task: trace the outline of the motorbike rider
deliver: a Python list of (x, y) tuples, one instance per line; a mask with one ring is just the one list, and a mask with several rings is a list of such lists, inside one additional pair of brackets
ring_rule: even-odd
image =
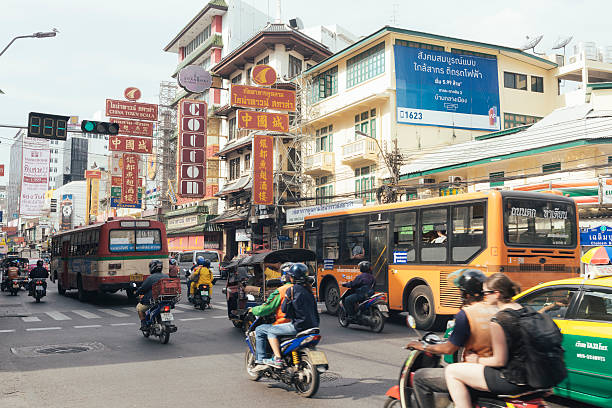
[(361, 273), (353, 280), (342, 284), (342, 286), (352, 289), (353, 293), (345, 298), (344, 303), (349, 321), (355, 321), (356, 312), (356, 306), (358, 303), (363, 301), (374, 292), (374, 287), (376, 283), (376, 279), (372, 274), (371, 262), (367, 261), (361, 261), (358, 265)]
[(169, 261), (169, 273), (168, 275), (172, 278), (178, 278), (179, 276), (179, 268), (176, 259), (172, 258)]
[[(34, 279), (47, 279), (49, 276), (48, 269), (44, 268), (44, 264), (43, 260), (37, 260), (37, 266), (29, 272), (29, 281), (28, 285), (30, 294), (34, 288), (32, 283)], [(43, 286), (46, 290), (46, 281), (43, 281)]]
[[(497, 308), (483, 302), (483, 284), (487, 278), (482, 271), (474, 269), (461, 269), (448, 276), (458, 276), (453, 282), (460, 290), (464, 306), (456, 315), (453, 332), (445, 343), (431, 345), (424, 345), (419, 341), (412, 341), (405, 347), (435, 354), (453, 354), (462, 347), (464, 348), (463, 358), (473, 354), (483, 357), (492, 356), (491, 336), (489, 326), (490, 319), (496, 314)], [(423, 368), (416, 371), (413, 378), (413, 389), (417, 407), (426, 408), (435, 406), (434, 393), (448, 393), (444, 372), (444, 368)]]
[(162, 273), (163, 265), (160, 260), (151, 260), (149, 264), (149, 269), (150, 275), (137, 290), (136, 293), (140, 298), (136, 308), (141, 322), (141, 330), (146, 329), (145, 319), (146, 317), (145, 312), (151, 307), (153, 299), (152, 298), (152, 286), (158, 281), (165, 278), (169, 278), (169, 276)]
[(198, 256), (196, 261), (197, 265), (189, 279), (191, 281), (189, 293), (189, 297), (193, 298), (195, 291), (199, 286), (204, 284), (209, 286), (209, 297), (213, 298), (212, 297), (212, 285), (213, 277), (212, 273), (210, 269), (210, 260), (206, 259), (202, 256)]

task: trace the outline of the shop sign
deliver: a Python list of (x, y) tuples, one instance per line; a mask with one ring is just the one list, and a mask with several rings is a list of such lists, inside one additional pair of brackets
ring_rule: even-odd
[(143, 201), (139, 200), (135, 203), (134, 204), (122, 203), (120, 198), (115, 198), (111, 197), (110, 206), (113, 208), (123, 208), (138, 209), (142, 208), (142, 202)]
[(139, 156), (134, 154), (124, 154), (123, 161), (122, 176), (121, 199), (121, 204), (136, 204), (138, 201), (137, 186), (138, 188), (138, 162)]
[(360, 208), (364, 206), (363, 199), (352, 199), (354, 200), (342, 201), (319, 205), (304, 207), (292, 208), (287, 210), (286, 217), (287, 224), (304, 222), (305, 217), (329, 212), (342, 211), (355, 208)]
[(132, 120), (115, 118), (111, 118), (110, 121), (111, 123), (115, 123), (119, 125), (119, 134), (126, 135), (136, 136), (151, 137), (153, 136), (153, 127), (154, 127), (152, 122), (148, 122)]
[(0, 177), (3, 177), (4, 175), (4, 166), (5, 168), (4, 164), (0, 164)]
[(580, 234), (580, 242), (581, 246), (608, 246), (612, 245), (612, 227), (602, 225), (602, 226), (591, 228), (581, 229)]
[(111, 117), (118, 117), (132, 119), (136, 119), (154, 121), (158, 120), (158, 104), (152, 104), (132, 102), (118, 100), (106, 99), (106, 116)]
[(188, 216), (180, 217), (169, 219), (167, 224), (169, 229), (182, 228), (190, 227), (197, 225), (198, 221), (198, 215), (190, 215)]
[(231, 85), (231, 105), (241, 107), (248, 108), (269, 109), (285, 111), (296, 111), (296, 93), (292, 90), (288, 90), (265, 88), (253, 86), (239, 85)]
[(61, 201), (60, 205), (61, 211), (61, 222), (60, 227), (63, 231), (71, 229), (72, 227), (73, 207), (72, 194), (64, 194)]
[(119, 186), (119, 188), (122, 184), (122, 177), (120, 176), (112, 176), (111, 179), (111, 186)]
[[(111, 189), (111, 197), (116, 198), (121, 198), (121, 193), (122, 187), (120, 186), (112, 186)], [(141, 199), (142, 197), (142, 187), (139, 187), (138, 190), (138, 198)]]
[(250, 241), (250, 235), (247, 231), (246, 229), (236, 229), (235, 236), (235, 241), (240, 242), (245, 242)]
[(276, 72), (273, 67), (267, 65), (258, 65), (254, 66), (251, 72), (251, 78), (256, 85), (268, 86), (272, 85), (276, 82), (277, 76)]
[(600, 179), (600, 189), (601, 203), (604, 204), (612, 204), (612, 179), (610, 178), (603, 178), (605, 179)]
[(180, 70), (178, 76), (178, 84), (184, 89), (189, 92), (196, 93), (202, 93), (211, 87), (212, 83), (212, 75), (200, 65), (188, 65)]
[(273, 164), (273, 147), (274, 137), (265, 135), (255, 135), (253, 141), (254, 166), (253, 171), (253, 186), (252, 190), (253, 194), (252, 204), (261, 205), (274, 205)]
[(264, 130), (282, 132), (288, 132), (289, 128), (289, 114), (270, 113), (254, 111), (238, 110), (237, 115), (237, 126), (239, 129)]
[(114, 151), (118, 151), (130, 153), (148, 154), (152, 154), (153, 149), (153, 145), (152, 138), (144, 138), (128, 136), (110, 136), (109, 141), (109, 150)]
[(177, 150), (178, 196), (193, 198), (203, 198), (206, 194), (206, 171), (205, 167), (206, 155), (207, 113), (207, 104), (203, 101), (187, 99), (183, 99), (179, 105), (178, 113), (179, 139), (179, 144)]

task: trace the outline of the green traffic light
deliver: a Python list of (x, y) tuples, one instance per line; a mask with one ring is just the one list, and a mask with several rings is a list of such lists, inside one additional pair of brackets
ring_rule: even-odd
[(93, 131), (94, 127), (94, 123), (92, 122), (86, 122), (85, 126), (84, 126), (86, 131), (90, 132)]

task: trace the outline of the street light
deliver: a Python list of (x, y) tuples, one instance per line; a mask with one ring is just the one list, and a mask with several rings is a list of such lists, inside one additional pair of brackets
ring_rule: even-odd
[(17, 36), (11, 40), (7, 46), (0, 52), (0, 57), (6, 51), (15, 40), (23, 38), (40, 38), (55, 37), (59, 31), (58, 30), (54, 28), (52, 31), (48, 32), (37, 32), (30, 35)]

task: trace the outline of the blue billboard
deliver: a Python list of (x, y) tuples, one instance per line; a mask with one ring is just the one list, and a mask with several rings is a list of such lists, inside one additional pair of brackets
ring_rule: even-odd
[(500, 110), (497, 60), (493, 59), (418, 48), (394, 45), (395, 58), (397, 115), (397, 123), (403, 123), (495, 131), (500, 130), (501, 121), (499, 116)]
[(581, 246), (612, 246), (612, 227), (602, 225), (602, 226), (591, 228), (585, 228), (580, 230), (580, 242)]

